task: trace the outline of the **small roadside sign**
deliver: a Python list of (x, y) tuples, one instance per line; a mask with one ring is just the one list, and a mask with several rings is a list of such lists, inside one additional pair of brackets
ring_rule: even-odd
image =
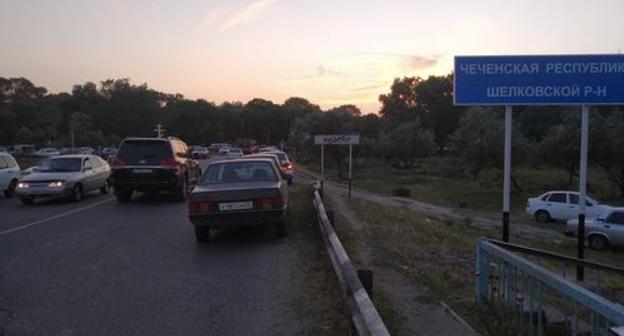
[(314, 135), (314, 143), (318, 145), (358, 145), (360, 139), (359, 135)]

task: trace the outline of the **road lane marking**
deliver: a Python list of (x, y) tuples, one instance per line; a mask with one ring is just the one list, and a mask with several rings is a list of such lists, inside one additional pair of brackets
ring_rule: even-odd
[(0, 236), (1, 236), (18, 231), (25, 229), (29, 227), (33, 226), (61, 218), (80, 212), (90, 209), (109, 202), (116, 198), (112, 197), (86, 206), (79, 208), (70, 210), (56, 215), (23, 225), (10, 229), (4, 231), (0, 231)]

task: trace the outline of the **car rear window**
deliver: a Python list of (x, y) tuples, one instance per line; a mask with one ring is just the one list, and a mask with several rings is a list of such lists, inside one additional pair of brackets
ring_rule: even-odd
[(158, 165), (162, 159), (170, 158), (174, 157), (171, 148), (168, 142), (162, 141), (131, 140), (133, 141), (124, 141), (121, 145), (116, 157), (117, 159), (121, 160), (127, 164), (147, 164)]
[(247, 161), (241, 162), (227, 162), (210, 165), (202, 177), (200, 184), (232, 183), (245, 182), (272, 181), (277, 181), (277, 176), (273, 167), (269, 162)]
[(271, 154), (278, 156), (279, 160), (283, 163), (290, 161), (286, 153), (282, 152), (271, 152)]

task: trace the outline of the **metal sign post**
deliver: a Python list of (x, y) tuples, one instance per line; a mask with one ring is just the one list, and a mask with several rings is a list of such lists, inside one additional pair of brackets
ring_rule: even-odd
[[(579, 169), (579, 190), (580, 194), (579, 201), (578, 227), (577, 250), (577, 259), (584, 259), (585, 224), (586, 187), (587, 169), (588, 145), (589, 117), (589, 105), (582, 105), (581, 132), (580, 164)], [(582, 282), (584, 278), (584, 270), (582, 266), (577, 266), (577, 279)]]
[[(505, 106), (505, 143), (503, 193), (503, 241), (509, 241), (511, 150), (512, 105), (582, 105), (582, 128), (581, 132), (578, 241), (577, 250), (579, 259), (584, 259), (586, 183), (587, 172), (589, 105), (624, 105), (624, 54), (607, 54), (605, 55), (533, 55), (511, 56), (456, 56), (454, 70), (454, 105), (475, 106)], [(583, 267), (578, 267), (577, 276), (579, 280), (583, 280)]]
[(359, 135), (355, 134), (356, 135), (314, 135), (314, 143), (321, 146), (321, 183), (323, 183), (324, 177), (324, 145), (349, 145), (349, 153), (348, 188), (348, 196), (351, 197), (352, 183), (352, 145), (359, 145)]
[(324, 148), (324, 144), (321, 144), (321, 181), (324, 181)]
[(511, 152), (512, 130), (512, 105), (505, 105), (505, 130), (504, 153), (504, 167), (503, 190), (503, 225), (502, 240), (505, 242), (509, 242), (509, 232), (510, 210), (510, 189), (511, 167)]
[(348, 181), (348, 197), (351, 198), (352, 184), (352, 145), (350, 142), (349, 147), (349, 162)]

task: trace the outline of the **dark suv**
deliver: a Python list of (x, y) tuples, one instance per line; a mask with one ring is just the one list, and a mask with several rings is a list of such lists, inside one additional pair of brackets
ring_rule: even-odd
[(198, 162), (190, 157), (187, 145), (177, 138), (168, 137), (166, 138), (126, 138), (121, 143), (117, 154), (111, 162), (111, 180), (117, 199), (121, 202), (126, 202), (130, 200), (134, 191), (153, 192), (167, 191), (173, 193), (179, 201), (186, 200), (190, 192), (201, 176), (201, 170)]

